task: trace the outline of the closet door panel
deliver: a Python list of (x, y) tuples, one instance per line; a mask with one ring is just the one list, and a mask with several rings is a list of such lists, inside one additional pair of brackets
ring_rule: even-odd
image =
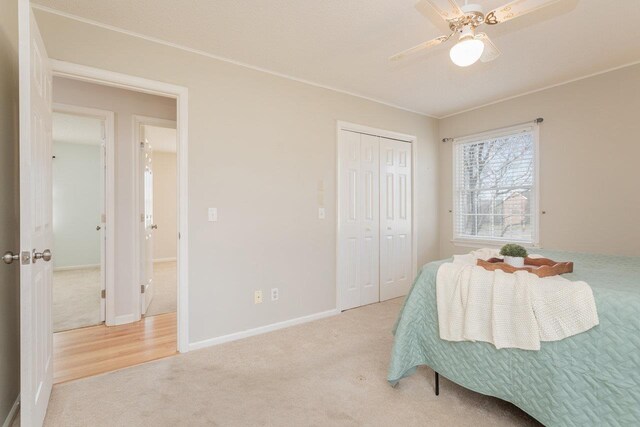
[(380, 193), (381, 207), (380, 236), (382, 242), (386, 242), (380, 253), (380, 300), (383, 301), (405, 295), (409, 290), (411, 283), (412, 247), (411, 165), (411, 144), (395, 140), (380, 138), (381, 155), (380, 170), (380, 176), (383, 177)]
[(361, 184), (360, 151), (360, 135), (356, 133), (341, 131), (340, 157), (339, 171), (340, 189), (339, 194), (340, 198), (338, 244), (338, 292), (340, 292), (341, 308), (346, 309), (360, 306), (360, 283), (359, 262), (361, 255), (361, 213), (360, 200), (362, 196), (359, 190)]
[(361, 192), (362, 196), (361, 247), (361, 257), (359, 265), (361, 294), (360, 299), (360, 305), (365, 305), (379, 301), (379, 137), (361, 134), (361, 160), (360, 164), (362, 180)]
[(380, 260), (380, 278), (381, 288), (384, 286), (391, 286), (394, 282), (394, 277), (393, 270), (395, 253), (394, 244), (395, 244), (393, 235), (386, 233), (381, 237)]

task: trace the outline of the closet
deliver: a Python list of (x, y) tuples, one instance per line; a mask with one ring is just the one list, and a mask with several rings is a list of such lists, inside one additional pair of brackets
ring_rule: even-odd
[(340, 130), (338, 145), (338, 246), (337, 276), (339, 309), (344, 310), (405, 295), (408, 291), (412, 281), (412, 154), (410, 142), (346, 130)]

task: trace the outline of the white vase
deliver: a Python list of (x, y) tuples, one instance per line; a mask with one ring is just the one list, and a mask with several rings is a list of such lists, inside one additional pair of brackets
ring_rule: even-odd
[(517, 268), (521, 268), (524, 267), (524, 262), (525, 258), (524, 257), (520, 257), (504, 256), (504, 262), (512, 266)]

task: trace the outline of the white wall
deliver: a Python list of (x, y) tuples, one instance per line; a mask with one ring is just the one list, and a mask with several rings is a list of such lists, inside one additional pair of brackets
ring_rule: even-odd
[[(17, 0), (0, 0), (0, 233), (1, 253), (10, 250), (15, 253), (19, 251), (19, 212), (18, 129), (19, 125), (18, 116), (18, 4)], [(20, 386), (19, 288), (19, 263), (15, 262), (11, 265), (0, 265), (0, 423), (4, 423), (19, 394)]]
[(131, 318), (138, 312), (139, 296), (139, 281), (134, 272), (135, 237), (138, 231), (133, 208), (134, 198), (134, 150), (138, 149), (133, 137), (133, 115), (142, 115), (175, 121), (176, 115), (176, 100), (99, 85), (55, 77), (53, 84), (53, 102), (90, 107), (115, 112), (115, 131), (116, 147), (115, 151), (116, 209), (115, 220), (116, 226), (115, 249), (116, 254), (115, 265), (115, 314), (118, 322)]
[(101, 261), (100, 232), (96, 231), (96, 226), (100, 225), (102, 210), (102, 200), (104, 200), (103, 180), (101, 172), (101, 147), (97, 145), (69, 143), (54, 140), (53, 145), (53, 200), (54, 268), (92, 266), (99, 265)]
[[(336, 271), (335, 204), (336, 121), (342, 120), (418, 136), (415, 191), (417, 195), (418, 263), (422, 264), (438, 257), (437, 181), (438, 177), (437, 120), (352, 96), (286, 79), (42, 12), (35, 11), (50, 57), (184, 86), (189, 89), (189, 277), (190, 341), (194, 342), (336, 308), (335, 275)], [(257, 289), (267, 290), (276, 286), (280, 289), (280, 301), (253, 305), (253, 292)], [(322, 181), (327, 218), (318, 220), (318, 187)], [(207, 222), (207, 207), (219, 208), (219, 222)]]
[[(635, 65), (450, 117), (440, 121), (440, 137), (456, 137), (543, 117), (544, 121), (540, 126), (540, 211), (547, 211), (540, 218), (541, 245), (545, 248), (583, 252), (640, 255), (640, 227), (638, 223), (640, 208), (640, 193), (638, 189), (637, 164), (640, 157), (640, 119), (640, 65)], [(452, 206), (452, 144), (440, 144), (440, 228), (440, 255), (444, 257), (471, 249), (452, 246), (452, 216), (448, 211)]]
[(154, 231), (153, 238), (153, 259), (158, 260), (175, 259), (177, 255), (177, 163), (177, 158), (176, 153), (157, 151), (153, 151), (152, 154), (154, 194), (153, 195), (153, 201), (154, 223), (159, 227)]

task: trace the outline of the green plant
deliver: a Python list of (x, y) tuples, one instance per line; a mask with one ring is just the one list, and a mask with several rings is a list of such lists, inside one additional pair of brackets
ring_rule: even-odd
[(524, 258), (528, 256), (527, 250), (523, 247), (519, 245), (515, 244), (506, 244), (500, 249), (500, 254), (504, 256), (516, 257), (520, 257)]

